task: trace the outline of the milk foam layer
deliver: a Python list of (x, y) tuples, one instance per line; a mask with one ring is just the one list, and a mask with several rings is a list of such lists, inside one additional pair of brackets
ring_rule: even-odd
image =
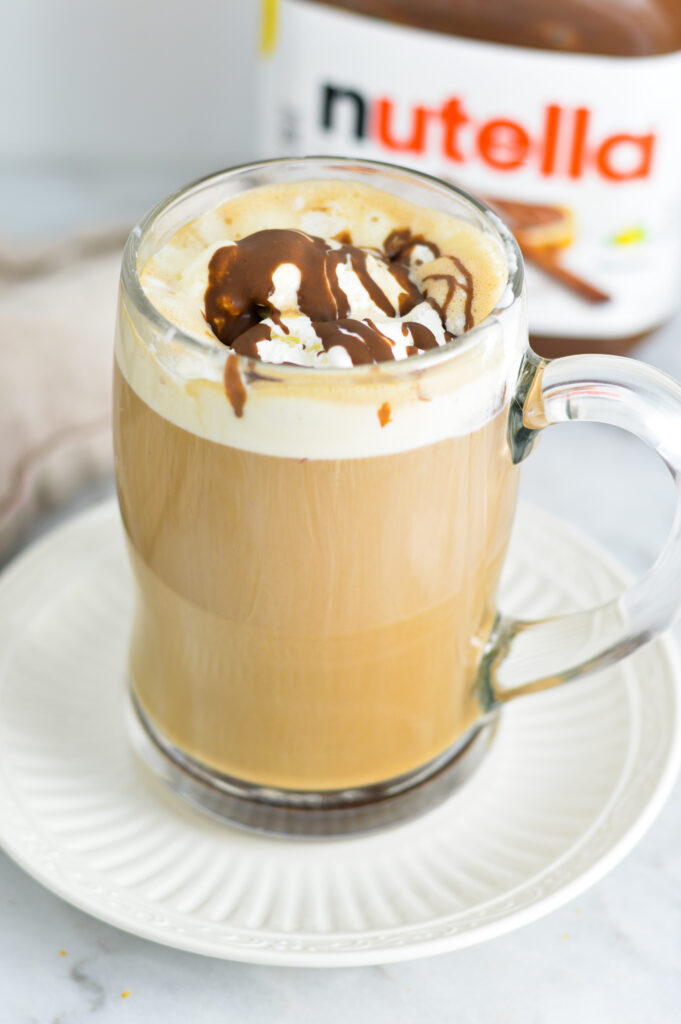
[[(261, 187), (223, 203), (179, 229), (140, 271), (143, 290), (168, 323), (162, 332), (143, 321), (122, 299), (116, 354), (121, 371), (139, 396), (158, 413), (184, 429), (217, 442), (260, 453), (296, 458), (346, 458), (390, 454), (472, 431), (487, 422), (509, 398), (526, 344), (523, 307), (506, 294), (474, 334), (449, 343), (441, 349), (395, 363), (346, 368), (343, 349), (324, 353), (328, 369), (280, 367), (239, 359), (247, 396), (242, 418), (237, 417), (224, 392), (224, 368), (230, 350), (216, 339), (205, 318), (202, 303), (210, 260), (217, 249), (266, 228), (294, 228), (325, 239), (349, 233), (353, 245), (379, 249), (390, 232), (406, 228), (436, 244), (441, 253), (457, 253), (476, 277), (473, 316), (484, 317), (504, 289), (509, 256), (498, 239), (463, 220), (407, 202), (391, 194), (355, 183), (306, 181), (295, 185)], [(319, 358), (308, 320), (292, 309), (280, 317), (290, 336), (279, 328), (260, 355), (271, 363), (284, 361), (293, 338), (308, 338), (313, 360)], [(424, 301), (404, 318), (397, 316), (381, 323), (381, 330), (394, 339), (398, 360), (410, 342), (402, 329), (403, 318), (420, 323), (442, 336), (445, 330), (433, 306)], [(273, 284), (285, 307), (296, 289), (295, 266), (280, 266)], [(354, 311), (361, 312), (366, 299), (351, 280), (345, 289)], [(415, 250), (412, 264), (426, 263), (432, 252)], [(194, 347), (182, 335), (197, 339)]]

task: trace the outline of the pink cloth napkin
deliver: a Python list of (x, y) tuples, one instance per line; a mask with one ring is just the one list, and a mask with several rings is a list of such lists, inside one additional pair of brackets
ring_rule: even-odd
[(0, 248), (0, 350), (2, 359), (0, 403), (0, 558), (17, 542), (33, 518), (71, 496), (82, 484), (111, 471), (111, 378), (115, 308), (123, 233), (118, 230), (74, 239), (55, 246), (19, 251)]

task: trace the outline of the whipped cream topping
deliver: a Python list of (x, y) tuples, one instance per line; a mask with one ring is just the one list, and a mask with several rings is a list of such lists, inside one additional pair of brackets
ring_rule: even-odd
[[(207, 262), (204, 258), (189, 287), (197, 295), (205, 282), (205, 316), (217, 338), (238, 353), (268, 362), (341, 367), (399, 359), (441, 345), (453, 337), (443, 328), (442, 312), (435, 301), (425, 297), (413, 281), (413, 273), (427, 274), (427, 267), (441, 263), (437, 246), (423, 241), (416, 246), (407, 232), (402, 232), (398, 241), (388, 239), (388, 253), (353, 246), (344, 239), (323, 239), (299, 230), (262, 230), (240, 241), (217, 248)], [(462, 282), (440, 271), (437, 278), (446, 276), (450, 286), (444, 296), (451, 305), (458, 290), (463, 290), (463, 306), (469, 305), (473, 288), (470, 277)]]
[[(256, 187), (225, 200), (216, 187), (212, 204), (195, 216), (167, 233), (139, 267), (141, 287), (166, 322), (153, 325), (121, 295), (115, 360), (128, 383), (153, 410), (179, 427), (214, 442), (265, 455), (294, 458), (327, 459), (385, 456), (475, 431), (501, 410), (512, 394), (527, 339), (523, 305), (507, 286), (514, 252), (493, 229), (486, 232), (472, 220), (419, 205), (359, 182), (306, 180), (299, 183)], [(262, 230), (298, 231), (321, 241), (336, 267), (337, 299), (348, 304), (343, 316), (324, 322), (299, 299), (304, 272), (294, 259), (276, 260), (265, 283), (269, 304), (254, 303), (255, 319), (245, 329), (262, 333), (255, 341), (257, 361), (247, 362), (239, 352), (239, 340), (221, 341), (206, 317), (205, 300), (213, 257)], [(344, 344), (328, 344), (328, 332), (365, 331), (368, 320), (392, 346), (392, 361), (374, 366), (352, 366)], [(474, 338), (456, 338), (446, 346), (453, 357), (429, 363), (414, 359), (414, 373), (409, 373), (410, 357), (433, 343), (439, 347), (465, 330), (467, 315), (479, 327)], [(368, 290), (351, 261), (336, 256), (348, 244), (363, 250), (373, 285)], [(459, 259), (474, 281), (473, 297), (466, 292), (466, 279), (449, 254)], [(411, 296), (411, 309), (399, 309), (404, 292)], [(291, 367), (276, 368), (275, 363), (300, 363), (300, 375)], [(444, 275), (457, 277), (457, 285), (447, 302), (451, 284)], [(187, 335), (201, 342), (195, 349), (186, 344)], [(380, 302), (372, 294), (374, 285), (382, 291)]]
[[(296, 223), (288, 227), (268, 227), (236, 237), (213, 237), (176, 276), (173, 299), (192, 302), (215, 338), (241, 355), (274, 363), (346, 368), (358, 364), (402, 359), (444, 344), (469, 329), (490, 313), (504, 283), (498, 267), (483, 266), (474, 247), (469, 266), (471, 231), (463, 235), (463, 252), (442, 252), (438, 243), (404, 225), (393, 227), (377, 245), (354, 244), (348, 226), (334, 236), (314, 234)], [(159, 279), (148, 273), (147, 291), (163, 288), (163, 270), (172, 264), (175, 238), (151, 262), (162, 271)], [(480, 301), (480, 283), (487, 292)]]

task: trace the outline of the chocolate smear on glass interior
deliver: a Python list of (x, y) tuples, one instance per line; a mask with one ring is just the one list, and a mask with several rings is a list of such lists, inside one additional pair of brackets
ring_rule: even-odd
[(247, 393), (239, 368), (237, 355), (230, 353), (226, 360), (224, 376), (224, 383), (226, 393), (237, 417), (243, 416), (243, 410), (247, 397)]

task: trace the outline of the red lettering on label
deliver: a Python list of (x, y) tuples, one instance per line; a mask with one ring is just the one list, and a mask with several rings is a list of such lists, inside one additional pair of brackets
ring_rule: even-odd
[(464, 162), (465, 158), (459, 147), (458, 133), (461, 126), (469, 123), (470, 119), (464, 111), (462, 101), (457, 98), (452, 98), (443, 105), (441, 113), (443, 124), (443, 132), (442, 151), (445, 156), (458, 162)]
[(548, 105), (545, 110), (544, 133), (541, 164), (541, 173), (546, 176), (554, 175), (559, 125), (561, 112), (561, 108), (556, 105)]
[[(624, 133), (607, 137), (597, 151), (596, 164), (599, 171), (605, 178), (614, 181), (626, 181), (645, 178), (650, 175), (655, 138), (654, 134), (639, 136)], [(622, 156), (621, 148), (623, 145), (634, 152), (634, 162), (631, 167), (619, 168), (616, 165), (617, 158)]]
[(518, 123), (508, 120), (497, 120), (487, 122), (480, 130), (477, 141), (478, 150), (483, 161), (498, 170), (507, 171), (515, 169), (524, 164), (530, 147), (530, 138), (528, 134)]
[(577, 180), (589, 173), (595, 173), (610, 182), (624, 182), (648, 177), (652, 171), (656, 141), (655, 133), (636, 135), (622, 132), (600, 139), (589, 138), (593, 114), (588, 107), (565, 108), (553, 102), (540, 111), (541, 121), (536, 135), (523, 123), (507, 118), (475, 119), (458, 96), (448, 97), (438, 109), (420, 104), (404, 109), (404, 135), (398, 138), (395, 130), (396, 102), (383, 96), (372, 103), (356, 90), (343, 85), (328, 84), (323, 87), (321, 111), (322, 126), (327, 132), (335, 129), (337, 108), (353, 116), (353, 137), (360, 141), (369, 135), (380, 145), (393, 152), (424, 154), (439, 148), (443, 157), (459, 164), (465, 164), (477, 158), (492, 169), (506, 173), (535, 165), (534, 170), (545, 177), (562, 176)]
[(394, 102), (388, 99), (378, 99), (375, 105), (375, 114), (378, 138), (386, 147), (392, 150), (403, 152), (423, 152), (426, 144), (426, 130), (427, 122), (434, 112), (420, 106), (413, 108), (411, 116), (411, 136), (402, 142), (393, 137), (391, 124), (394, 114)]
[(589, 111), (585, 108), (577, 108), (574, 113), (573, 133), (569, 169), (569, 175), (573, 178), (578, 178), (582, 176), (584, 156), (589, 119)]

